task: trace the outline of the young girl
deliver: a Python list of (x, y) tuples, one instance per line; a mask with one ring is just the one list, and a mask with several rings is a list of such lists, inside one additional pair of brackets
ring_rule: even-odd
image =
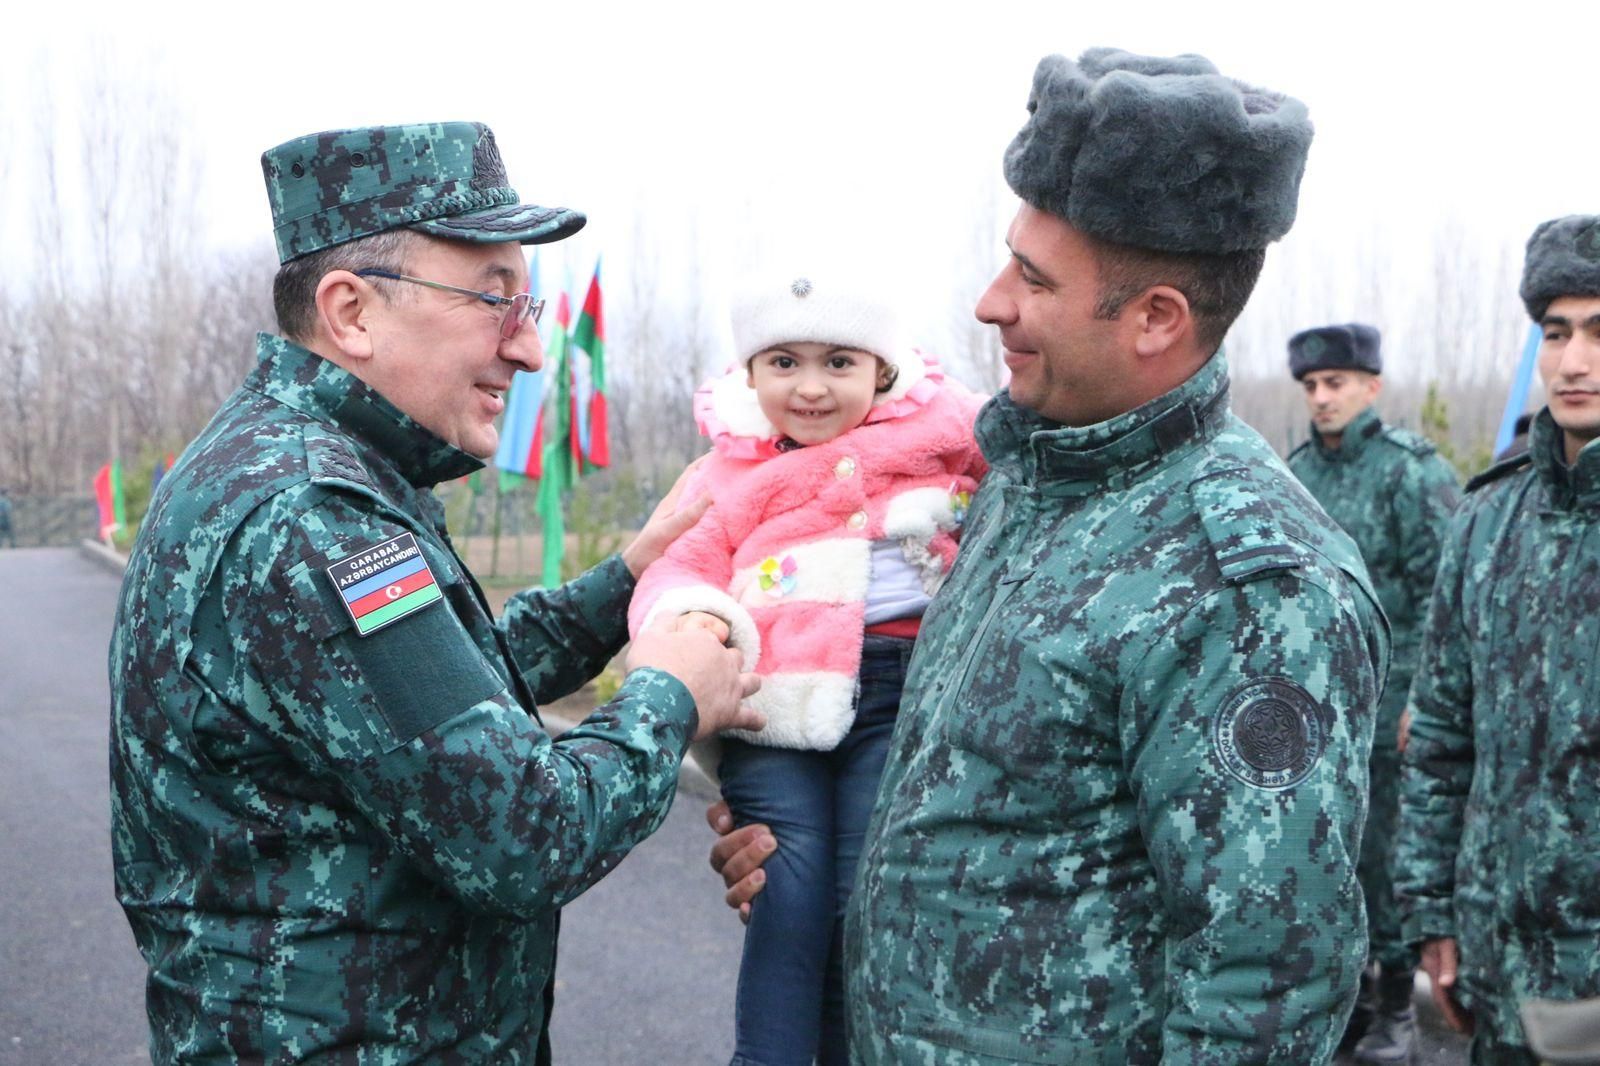
[(892, 309), (868, 290), (821, 275), (789, 276), (746, 292), (734, 305), (733, 327), (740, 364), (696, 393), (696, 421), (714, 445), (684, 494), (710, 493), (715, 501), (705, 517), (642, 576), (629, 613), (633, 633), (665, 613), (721, 631), (763, 681), (751, 702), (768, 716), (760, 733), (726, 733), (716, 773), (738, 824), (766, 823), (779, 843), (752, 911), (737, 988), (735, 1064), (846, 1063), (842, 976), (842, 918), (893, 728), (918, 619), (952, 563), (965, 505), (985, 467), (971, 431), (981, 399), (944, 379), (936, 364), (903, 344)]

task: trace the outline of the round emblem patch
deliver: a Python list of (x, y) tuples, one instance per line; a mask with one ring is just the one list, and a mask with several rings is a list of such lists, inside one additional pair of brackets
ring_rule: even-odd
[(1320, 759), (1327, 745), (1327, 731), (1315, 700), (1301, 686), (1284, 678), (1255, 680), (1236, 689), (1217, 712), (1213, 728), (1214, 748), (1223, 766), (1238, 779), (1255, 787), (1273, 791), (1292, 787), (1305, 779)]

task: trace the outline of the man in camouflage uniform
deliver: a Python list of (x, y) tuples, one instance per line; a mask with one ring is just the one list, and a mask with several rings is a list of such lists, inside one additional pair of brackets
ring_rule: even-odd
[[(1290, 228), (1311, 127), (1300, 102), (1224, 79), (1203, 57), (1153, 58), (1097, 48), (1076, 62), (1049, 56), (1037, 68), (1027, 122), (1006, 154), (1006, 177), (1023, 202), (1007, 235), (1012, 257), (977, 305), (978, 317), (999, 327), (1012, 382), (981, 414), (976, 432), (992, 469), (973, 501), (952, 575), (924, 619), (851, 906), (846, 936), (853, 1054), (862, 1063), (1318, 1063), (1330, 1057), (1355, 995), (1368, 944), (1355, 862), (1366, 802), (1368, 749), (1388, 652), (1384, 623), (1357, 552), (1258, 436), (1230, 413), (1222, 337), (1254, 287), (1267, 245)], [(736, 903), (748, 892), (747, 861), (761, 844), (752, 829), (728, 834), (716, 853)]]
[(1473, 478), (1447, 538), (1426, 622), (1421, 660), (1411, 692), (1412, 722), (1406, 754), (1397, 881), (1408, 939), (1422, 944), (1422, 960), (1441, 1008), (1456, 1027), (1475, 1032), (1471, 1061), (1480, 1064), (1533, 1064), (1518, 1009), (1533, 999), (1567, 1001), (1600, 996), (1600, 669), (1600, 445), (1600, 248), (1600, 216), (1570, 216), (1541, 224), (1529, 241), (1520, 292), (1531, 317), (1544, 331), (1538, 361), (1549, 405), (1534, 419), (1529, 450)]
[(0, 487), (0, 540), (4, 540), (12, 548), (16, 548), (16, 542), (13, 530), (12, 513), (12, 503), (10, 499), (8, 489)]
[(752, 686), (714, 637), (652, 630), (633, 644), (629, 675), (615, 699), (555, 742), (543, 733), (535, 704), (575, 690), (621, 648), (633, 578), (697, 512), (653, 521), (630, 548), (564, 587), (514, 596), (498, 621), (452, 545), (432, 485), (477, 469), (496, 448), (495, 421), (514, 373), (543, 361), (521, 244), (559, 239), (579, 229), (583, 215), (518, 202), (486, 127), (455, 123), (337, 131), (292, 140), (262, 156), (282, 263), (274, 293), (283, 336), (260, 335), (258, 366), (161, 483), (131, 555), (111, 647), (113, 832), (117, 891), (150, 969), (147, 998), (154, 1061), (529, 1063), (545, 1060), (559, 907), (594, 883), (661, 822), (674, 794), (678, 764), (691, 739), (745, 719), (736, 706)]
[(1369, 974), (1344, 1040), (1360, 1063), (1399, 1063), (1409, 1061), (1416, 1038), (1415, 1013), (1411, 1003), (1416, 955), (1403, 938), (1392, 876), (1398, 815), (1400, 763), (1398, 731), (1420, 643), (1420, 625), (1438, 564), (1441, 537), (1460, 498), (1455, 473), (1424, 437), (1384, 423), (1373, 406), (1381, 390), (1382, 357), (1379, 331), (1368, 324), (1352, 323), (1303, 330), (1288, 341), (1290, 373), (1302, 384), (1311, 418), (1311, 437), (1288, 457), (1289, 468), (1358, 545), (1391, 628), (1392, 658), (1388, 682), (1378, 712), (1370, 762), (1371, 798), (1358, 869), (1367, 907), (1371, 960), (1379, 966), (1375, 982)]

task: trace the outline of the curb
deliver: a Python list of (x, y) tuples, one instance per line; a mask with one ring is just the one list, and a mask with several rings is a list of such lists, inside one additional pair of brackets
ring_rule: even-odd
[(79, 542), (80, 554), (90, 561), (117, 575), (124, 573), (127, 565), (127, 558), (99, 541), (84, 539)]
[[(679, 796), (687, 794), (710, 804), (722, 798), (720, 789), (691, 758), (686, 757), (679, 766), (678, 789)], [(547, 733), (555, 738), (577, 726), (579, 721), (541, 707), (540, 712)]]

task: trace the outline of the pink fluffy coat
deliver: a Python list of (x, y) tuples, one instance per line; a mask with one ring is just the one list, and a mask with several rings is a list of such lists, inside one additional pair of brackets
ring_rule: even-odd
[(973, 437), (973, 421), (984, 399), (945, 379), (930, 360), (915, 387), (883, 399), (862, 425), (826, 443), (779, 453), (772, 436), (733, 432), (729, 427), (765, 427), (753, 389), (732, 387), (746, 375), (741, 366), (697, 394), (697, 416), (715, 448), (699, 464), (683, 498), (687, 501), (706, 491), (715, 501), (704, 517), (642, 576), (630, 607), (630, 632), (634, 633), (660, 615), (705, 610), (729, 623), (732, 644), (762, 679), (762, 689), (748, 702), (768, 716), (764, 731), (738, 735), (771, 746), (831, 751), (852, 726), (873, 540), (896, 539), (932, 595), (953, 561), (965, 501), (986, 468)]

